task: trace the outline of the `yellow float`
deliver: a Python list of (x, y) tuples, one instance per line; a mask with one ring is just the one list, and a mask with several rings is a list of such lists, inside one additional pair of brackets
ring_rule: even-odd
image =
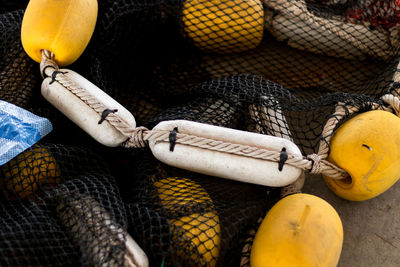
[(182, 14), (183, 30), (193, 42), (195, 46), (203, 50), (220, 53), (225, 53), (245, 51), (256, 47), (261, 41), (263, 37), (264, 23), (264, 13), (261, 1), (257, 0), (186, 0), (183, 5)]
[(339, 216), (333, 207), (323, 199), (309, 194), (294, 194), (280, 200), (268, 213), (261, 224), (254, 239), (250, 257), (250, 263), (252, 267), (270, 266), (279, 267), (296, 266), (298, 267), (313, 266), (336, 267), (339, 260), (341, 252), (343, 239), (343, 230), (341, 221)]
[(382, 193), (391, 187), (400, 178), (400, 119), (390, 112), (378, 110), (374, 110), (357, 115), (345, 122), (336, 132), (332, 138), (328, 160), (346, 171), (351, 176), (347, 179), (337, 180), (324, 176), (324, 178), (329, 188), (339, 196), (345, 199), (355, 201), (361, 201), (370, 199)]
[[(201, 213), (195, 212), (177, 219), (168, 219), (172, 225), (174, 234), (179, 236), (175, 236), (176, 240), (189, 240), (193, 247), (197, 249), (189, 255), (190, 259), (203, 265), (215, 267), (219, 253), (221, 229), (218, 215), (212, 204), (212, 200), (206, 191), (199, 185), (187, 178), (170, 177), (165, 179), (160, 180), (154, 183), (154, 185), (157, 191), (161, 206), (165, 209), (166, 213), (171, 214), (174, 218), (183, 206), (188, 206), (190, 211), (191, 204), (194, 208), (205, 205), (205, 211)], [(188, 248), (183, 244), (177, 248), (177, 254), (185, 257), (185, 252)]]
[(95, 27), (97, 16), (97, 0), (31, 0), (26, 9), (22, 23), (21, 32), (21, 36), (22, 44), (27, 54), (34, 60), (40, 63), (42, 58), (41, 51), (45, 49), (54, 53), (57, 64), (61, 66), (69, 65), (79, 58), (89, 43)]
[(5, 179), (2, 182), (9, 193), (14, 193), (23, 199), (35, 200), (35, 194), (40, 186), (45, 186), (58, 184), (61, 180), (60, 175), (60, 169), (55, 159), (47, 149), (36, 147), (17, 156), (2, 167), (2, 171)]

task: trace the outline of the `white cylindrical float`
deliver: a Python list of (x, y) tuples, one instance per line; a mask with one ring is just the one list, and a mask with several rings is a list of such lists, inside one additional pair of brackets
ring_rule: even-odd
[[(177, 143), (172, 151), (170, 151), (170, 142), (149, 141), (149, 145), (154, 156), (162, 162), (172, 166), (208, 175), (244, 182), (275, 187), (281, 187), (292, 183), (301, 175), (302, 169), (285, 164), (280, 172), (278, 168), (279, 164), (276, 162), (223, 152), (216, 151)], [(181, 120), (165, 121), (158, 124), (153, 130), (173, 131), (176, 127), (179, 134), (181, 133), (229, 143), (271, 150), (279, 152), (285, 147), (287, 154), (297, 155), (302, 158), (300, 150), (293, 142), (277, 137), (265, 135), (216, 126), (189, 121)]]
[[(106, 146), (116, 147), (128, 139), (104, 118), (104, 116), (93, 109), (86, 103), (57, 81), (53, 81), (52, 77), (47, 77), (42, 84), (41, 91), (43, 96), (54, 106), (76, 124), (96, 140)], [(92, 83), (80, 75), (73, 71), (68, 69), (59, 69), (63, 74), (56, 75), (65, 75), (73, 82), (77, 85), (83, 88), (99, 102), (105, 106), (105, 112), (116, 113), (119, 117), (122, 120), (133, 129), (136, 127), (135, 119), (131, 113), (120, 104)]]

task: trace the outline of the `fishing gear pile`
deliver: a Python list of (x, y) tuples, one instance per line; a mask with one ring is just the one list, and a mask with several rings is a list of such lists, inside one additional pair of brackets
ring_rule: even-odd
[[(290, 254), (285, 264), (298, 263), (297, 253), (288, 253), (289, 248), (283, 242), (291, 238), (290, 231), (297, 231), (305, 247), (304, 238), (313, 239), (310, 229), (301, 227), (306, 217), (313, 223), (323, 225), (325, 245), (313, 242), (313, 249), (302, 251), (306, 263), (337, 266), (344, 236), (339, 215), (326, 201), (301, 192), (305, 173), (322, 174), (327, 184), (337, 195), (348, 200), (363, 201), (383, 193), (397, 181), (400, 172), (390, 159), (400, 156), (388, 150), (377, 172), (387, 171), (386, 180), (364, 190), (359, 178), (365, 174), (351, 168), (355, 165), (370, 168), (369, 156), (386, 146), (387, 135), (371, 136), (372, 125), (354, 126), (361, 117), (389, 127), (388, 136), (398, 131), (397, 122), (400, 108), (399, 93), (400, 6), (397, 1), (375, 0), (211, 0), (114, 0), (46, 1), (46, 6), (32, 0), (5, 4), (0, 7), (0, 100), (11, 103), (51, 122), (53, 130), (34, 145), (0, 166), (0, 265), (49, 266), (248, 266), (276, 266), (280, 253)], [(351, 140), (352, 144), (344, 154), (334, 149), (342, 144), (343, 140)], [(290, 218), (298, 223), (289, 229), (282, 226)], [(368, 136), (361, 145), (355, 137), (360, 132)], [(234, 167), (241, 163), (249, 167), (242, 172)], [(371, 181), (379, 180), (379, 174), (371, 173)], [(289, 213), (291, 206), (299, 213)], [(280, 237), (284, 241), (269, 242)], [(47, 30), (56, 24), (54, 32)]]

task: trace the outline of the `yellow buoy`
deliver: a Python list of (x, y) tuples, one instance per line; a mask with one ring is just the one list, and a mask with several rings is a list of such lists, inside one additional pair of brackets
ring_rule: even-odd
[(400, 178), (400, 120), (397, 116), (385, 111), (377, 110), (363, 113), (355, 116), (344, 123), (336, 132), (332, 138), (328, 160), (348, 172), (349, 178), (341, 180), (337, 180), (324, 176), (325, 181), (330, 189), (339, 196), (345, 199), (355, 201), (361, 201), (370, 199), (382, 193), (391, 187)]
[(251, 267), (266, 266), (282, 267), (293, 266), (299, 267), (312, 266), (336, 267), (339, 260), (341, 252), (343, 239), (343, 227), (339, 216), (333, 207), (321, 198), (307, 194), (294, 194), (280, 200), (268, 213), (261, 224), (257, 232), (252, 246), (250, 258)]
[(41, 62), (41, 50), (49, 50), (55, 54), (55, 61), (61, 66), (69, 65), (79, 58), (88, 44), (94, 31), (97, 17), (97, 8), (98, 10), (97, 0), (31, 0), (26, 9), (22, 23), (21, 32), (21, 36), (22, 44), (26, 52), (31, 58), (37, 62)]
[(184, 31), (197, 47), (204, 50), (213, 52), (222, 53), (239, 52), (254, 48), (260, 43), (263, 37), (264, 23), (264, 13), (261, 1), (257, 0), (185, 0), (182, 11), (182, 19)]
[(20, 198), (25, 199), (35, 200), (34, 196), (39, 186), (45, 187), (43, 186), (53, 185), (59, 183), (61, 179), (60, 176), (60, 169), (56, 161), (47, 149), (36, 147), (21, 154), (16, 157), (3, 166), (2, 168), (4, 175), (4, 179), (2, 183), (8, 191), (17, 194)]
[[(220, 239), (221, 232), (219, 218), (208, 193), (199, 185), (187, 178), (170, 177), (165, 179), (160, 180), (154, 183), (157, 190), (158, 196), (160, 203), (167, 213), (173, 217), (177, 216), (179, 210), (186, 206), (188, 210), (188, 215), (168, 220), (174, 228), (175, 241), (178, 241), (177, 254), (185, 257), (189, 257), (192, 261), (202, 265), (215, 266), (219, 255)], [(185, 242), (179, 242), (179, 240), (188, 241), (191, 247), (183, 247), (188, 244)], [(197, 249), (189, 255), (185, 255), (192, 248)], [(200, 212), (199, 206), (204, 207), (204, 212)], [(193, 211), (191, 214), (191, 208)]]

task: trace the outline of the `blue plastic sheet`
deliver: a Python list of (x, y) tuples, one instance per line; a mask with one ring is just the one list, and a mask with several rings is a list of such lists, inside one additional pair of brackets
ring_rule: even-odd
[(7, 102), (0, 100), (0, 166), (4, 164), (37, 142), (46, 135), (53, 129), (51, 124), (48, 119), (37, 116), (26, 110)]

